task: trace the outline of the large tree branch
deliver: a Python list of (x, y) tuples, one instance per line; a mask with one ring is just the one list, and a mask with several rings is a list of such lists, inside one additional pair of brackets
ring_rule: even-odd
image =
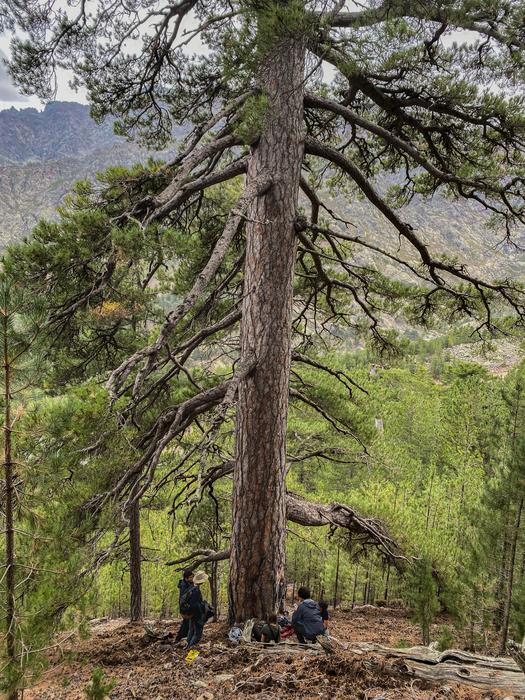
[(509, 283), (493, 284), (474, 277), (466, 272), (464, 267), (437, 260), (432, 257), (427, 247), (417, 236), (410, 225), (402, 221), (394, 210), (390, 208), (357, 166), (336, 149), (321, 143), (313, 138), (307, 138), (305, 148), (307, 153), (326, 159), (331, 162), (349, 175), (366, 197), (395, 227), (399, 234), (408, 240), (419, 254), (423, 263), (427, 268), (434, 283), (441, 288), (446, 288), (446, 283), (438, 273), (447, 273), (473, 286), (480, 296), (490, 319), (490, 314), (486, 291), (496, 292), (522, 320), (525, 315), (525, 293), (517, 287), (512, 287)]
[(215, 276), (238, 229), (245, 217), (249, 205), (253, 199), (268, 189), (271, 184), (270, 180), (252, 182), (232, 210), (224, 229), (211, 254), (205, 266), (196, 279), (191, 290), (182, 302), (172, 311), (168, 315), (154, 343), (136, 352), (118, 367), (111, 375), (107, 383), (108, 388), (112, 397), (116, 399), (118, 390), (126, 380), (130, 373), (140, 362), (144, 360), (144, 365), (137, 374), (134, 385), (134, 397), (138, 396), (145, 379), (152, 370), (154, 358), (165, 345), (171, 332), (176, 328), (179, 323), (201, 298), (205, 290)]
[[(204, 390), (175, 406), (168, 408), (158, 417), (150, 431), (143, 436), (138, 448), (142, 450), (141, 458), (124, 472), (109, 492), (98, 495), (89, 501), (85, 508), (92, 509), (97, 509), (110, 498), (120, 496), (130, 486), (133, 493), (133, 500), (139, 500), (150, 484), (163, 451), (171, 441), (181, 434), (201, 415), (221, 403), (227, 393), (229, 387), (233, 380), (228, 380), (210, 388)], [(138, 483), (142, 479), (146, 480), (139, 489)], [(126, 503), (124, 510), (126, 511), (130, 504)]]
[(221, 170), (214, 170), (199, 177), (182, 184), (176, 195), (160, 210), (154, 210), (147, 218), (145, 225), (159, 218), (166, 216), (186, 201), (190, 195), (204, 190), (218, 184), (228, 181), (245, 173), (247, 168), (248, 160), (247, 156), (236, 160)]
[[(192, 354), (205, 340), (218, 333), (229, 328), (239, 321), (241, 317), (241, 312), (237, 307), (225, 316), (216, 322), (207, 327), (203, 328), (188, 340), (173, 348), (169, 348), (168, 356), (162, 359), (155, 367), (155, 371), (162, 369), (168, 364), (172, 366), (160, 376), (143, 392), (142, 399), (143, 401), (149, 397), (154, 396), (160, 392), (168, 383), (172, 379), (181, 372), (185, 364)], [(132, 387), (126, 387), (127, 390)]]
[(482, 177), (476, 178), (463, 178), (440, 169), (423, 156), (419, 149), (409, 142), (401, 138), (390, 131), (366, 119), (353, 111), (346, 106), (332, 100), (309, 94), (305, 96), (305, 106), (315, 108), (327, 110), (342, 117), (346, 122), (356, 125), (377, 136), (396, 149), (409, 155), (417, 164), (421, 166), (431, 175), (442, 183), (453, 184), (459, 184), (465, 187), (471, 187), (495, 195), (500, 195), (514, 194), (509, 191), (508, 185), (501, 187), (495, 186)]
[(170, 163), (170, 167), (174, 167), (179, 165), (187, 159), (194, 150), (204, 135), (211, 131), (212, 128), (235, 112), (242, 106), (249, 96), (255, 94), (255, 89), (242, 94), (225, 104), (224, 107), (211, 116), (204, 124), (199, 124), (185, 139), (179, 152), (174, 160)]
[(439, 8), (438, 3), (426, 2), (421, 2), (417, 0), (387, 0), (377, 7), (353, 12), (341, 12), (332, 19), (331, 26), (335, 28), (347, 28), (356, 29), (373, 26), (388, 20), (405, 18), (438, 23), (460, 29), (472, 31), (492, 39), (510, 48), (523, 48), (523, 40), (517, 37), (507, 36), (500, 29), (506, 27), (495, 17), (493, 21), (490, 17), (476, 15), (475, 11), (470, 11), (466, 9), (457, 9), (452, 6)]
[[(389, 561), (398, 567), (409, 560), (402, 552), (400, 545), (389, 535), (384, 524), (377, 520), (363, 517), (354, 509), (346, 505), (338, 503), (326, 504), (311, 502), (295, 494), (289, 492), (286, 497), (287, 519), (296, 524), (309, 527), (323, 527), (340, 528), (347, 533), (351, 544), (360, 548), (375, 547)], [(199, 549), (184, 557), (166, 563), (170, 566), (178, 565), (184, 568), (188, 566), (195, 568), (205, 563), (227, 560), (230, 555), (229, 550), (216, 551)]]

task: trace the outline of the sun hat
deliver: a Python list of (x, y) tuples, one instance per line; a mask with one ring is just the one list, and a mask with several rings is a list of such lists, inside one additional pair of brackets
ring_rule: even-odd
[(201, 571), (198, 571), (194, 576), (194, 577), (193, 581), (195, 585), (201, 584), (208, 580), (208, 576), (205, 572)]

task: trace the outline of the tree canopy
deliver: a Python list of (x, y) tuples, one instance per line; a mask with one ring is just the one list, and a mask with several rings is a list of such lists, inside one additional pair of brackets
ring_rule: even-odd
[[(172, 163), (119, 173), (84, 193), (58, 226), (41, 226), (30, 254), (9, 263), (48, 296), (52, 325), (72, 338), (85, 338), (84, 314), (90, 315), (93, 357), (109, 347), (107, 388), (120, 417), (138, 427), (137, 458), (94, 503), (116, 496), (127, 503), (144, 495), (154, 482), (159, 461), (194, 424), (203, 432), (199, 448), (191, 447), (201, 482), (212, 483), (234, 459), (231, 607), (240, 617), (269, 612), (283, 595), (285, 519), (296, 511), (285, 491), (288, 400), (301, 403), (325, 417), (337, 431), (351, 436), (353, 428), (324, 407), (295, 368), (305, 364), (336, 377), (347, 390), (360, 391), (353, 378), (321, 360), (322, 342), (348, 327), (355, 334), (367, 333), (384, 350), (393, 344), (384, 322), (389, 314), (402, 313), (412, 322), (431, 324), (436, 317), (450, 324), (465, 316), (480, 336), (523, 324), (525, 293), (517, 282), (483, 279), (462, 260), (438, 254), (398, 208), (416, 195), (430, 196), (440, 191), (451, 197), (474, 200), (487, 210), (507, 241), (525, 220), (523, 203), (525, 110), (522, 97), (510, 94), (523, 84), (524, 3), (518, 2), (385, 0), (347, 9), (345, 2), (198, 2), (87, 2), (65, 9), (59, 3), (2, 1), (5, 27), (20, 27), (26, 38), (14, 40), (10, 72), (25, 91), (48, 99), (53, 95), (57, 69), (69, 69), (87, 93), (95, 118), (115, 117), (117, 131), (156, 145), (170, 140), (175, 124), (188, 130)], [(349, 197), (363, 197), (383, 215), (398, 237), (378, 246), (346, 220), (328, 198), (335, 189)], [(147, 322), (147, 297), (152, 285), (167, 282), (166, 308), (158, 325)], [(331, 522), (326, 514), (299, 503), (299, 522)], [(237, 404), (235, 448), (221, 429)], [(126, 321), (139, 306), (143, 310), (141, 339)], [(387, 535), (371, 523), (374, 542), (391, 552)], [(65, 257), (56, 243), (68, 234), (76, 249)], [(386, 261), (398, 268), (400, 277), (382, 274)], [(392, 172), (396, 184), (384, 187), (379, 175)], [(217, 200), (217, 185), (228, 183), (226, 199)], [(189, 56), (187, 52), (197, 39), (205, 50)], [(360, 533), (360, 522), (352, 516), (345, 526)], [(191, 391), (180, 397), (180, 381)], [(146, 251), (146, 264), (136, 253)]]

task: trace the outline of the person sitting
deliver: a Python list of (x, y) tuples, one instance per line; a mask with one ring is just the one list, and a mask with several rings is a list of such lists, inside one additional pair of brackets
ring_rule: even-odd
[(183, 617), (183, 620), (175, 638), (176, 643), (180, 642), (183, 639), (187, 639), (189, 628), (189, 616), (184, 611), (183, 607), (186, 596), (185, 595), (191, 588), (193, 584), (193, 569), (185, 569), (183, 572), (183, 578), (178, 582), (179, 596), (179, 608), (180, 612)]
[(199, 587), (208, 580), (208, 575), (202, 571), (196, 573), (193, 579), (193, 584), (190, 590), (189, 601), (189, 628), (186, 649), (190, 649), (198, 644), (202, 637), (204, 625), (206, 621), (206, 605)]
[(324, 624), (325, 630), (327, 630), (329, 625), (329, 620), (328, 603), (325, 601), (320, 600), (322, 601), (319, 601), (319, 605), (321, 616), (322, 619)]
[(272, 642), (276, 644), (280, 643), (280, 636), (281, 630), (280, 626), (277, 621), (277, 616), (274, 612), (268, 616), (268, 620), (263, 626), (261, 632), (261, 641), (264, 643), (270, 643)]
[(311, 599), (309, 589), (303, 586), (298, 589), (298, 596), (301, 602), (293, 614), (292, 619), (292, 624), (299, 642), (304, 644), (307, 641), (316, 641), (316, 637), (325, 634), (325, 627), (318, 604)]

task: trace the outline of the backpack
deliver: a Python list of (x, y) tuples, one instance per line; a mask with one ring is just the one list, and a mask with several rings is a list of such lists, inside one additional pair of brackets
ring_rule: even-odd
[(191, 586), (180, 598), (179, 610), (182, 615), (186, 615), (191, 614), (192, 610), (190, 605), (190, 601), (192, 590)]
[(215, 616), (215, 609), (211, 604), (206, 601), (204, 601), (204, 618), (206, 623), (209, 619), (210, 619)]
[(265, 623), (262, 621), (257, 621), (253, 626), (251, 634), (251, 638), (253, 642), (254, 641), (260, 642), (262, 637), (262, 630), (264, 626)]
[(228, 638), (232, 643), (237, 644), (240, 642), (242, 636), (242, 632), (241, 628), (237, 626), (233, 626), (229, 631), (228, 636)]

